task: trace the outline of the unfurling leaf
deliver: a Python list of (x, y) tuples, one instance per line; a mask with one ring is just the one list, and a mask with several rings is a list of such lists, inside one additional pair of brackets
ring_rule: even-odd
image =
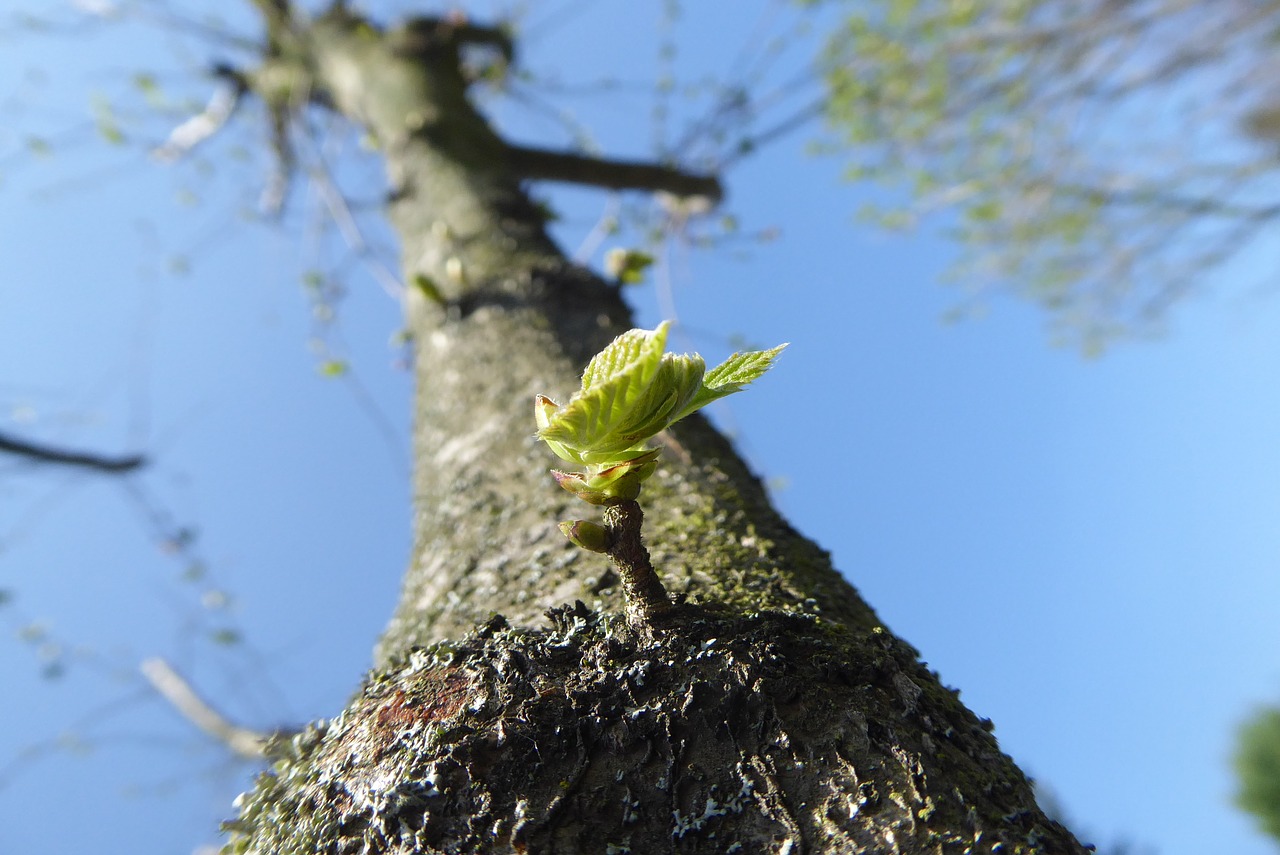
[(599, 471), (582, 474), (553, 470), (552, 475), (561, 487), (591, 504), (610, 505), (633, 500), (638, 496), (641, 485), (656, 469), (656, 461), (660, 453), (660, 449), (651, 449), (628, 461)]
[(737, 392), (764, 374), (772, 365), (775, 359), (787, 345), (783, 344), (769, 350), (735, 353), (717, 367), (706, 373), (701, 389), (689, 406), (687, 412), (681, 413), (677, 419), (695, 411), (718, 399)]
[(613, 504), (636, 499), (642, 482), (655, 472), (658, 450), (648, 449), (646, 442), (669, 426), (715, 400), (738, 391), (767, 371), (783, 348), (735, 354), (708, 373), (701, 355), (663, 353), (670, 324), (666, 321), (652, 331), (633, 329), (619, 336), (591, 360), (582, 375), (582, 387), (563, 408), (542, 394), (535, 398), (535, 417), (539, 436), (559, 458), (588, 467), (585, 474), (554, 472), (559, 485), (592, 504)]

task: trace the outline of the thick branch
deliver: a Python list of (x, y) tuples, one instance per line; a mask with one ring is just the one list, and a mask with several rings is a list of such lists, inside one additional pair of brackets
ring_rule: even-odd
[(19, 439), (0, 433), (0, 452), (6, 452), (41, 463), (56, 464), (80, 467), (107, 473), (122, 473), (134, 470), (145, 464), (146, 460), (142, 455), (132, 455), (120, 457), (105, 456), (59, 448)]
[(514, 60), (515, 46), (508, 31), (500, 27), (480, 25), (470, 21), (461, 12), (443, 17), (431, 16), (418, 17), (404, 23), (396, 35), (398, 50), (422, 50), (446, 44), (452, 45), (454, 50), (463, 45), (482, 46), (496, 50), (508, 64)]
[(640, 190), (669, 193), (679, 197), (704, 197), (717, 204), (723, 197), (723, 190), (717, 177), (686, 172), (673, 167), (650, 163), (607, 159), (519, 146), (510, 146), (510, 168), (523, 178), (582, 184), (616, 190)]

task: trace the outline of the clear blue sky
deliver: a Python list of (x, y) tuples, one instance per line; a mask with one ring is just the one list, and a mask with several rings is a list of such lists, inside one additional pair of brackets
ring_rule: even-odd
[[(145, 656), (167, 655), (230, 714), (260, 728), (335, 714), (355, 688), (395, 597), (409, 542), (407, 423), (411, 377), (396, 365), (397, 308), (357, 263), (347, 262), (334, 349), (354, 366), (349, 379), (322, 379), (301, 270), (343, 262), (342, 245), (313, 237), (317, 194), (299, 186), (290, 222), (278, 227), (242, 224), (266, 173), (262, 159), (220, 159), (213, 171), (149, 163), (141, 142), (111, 150), (92, 135), (92, 94), (121, 92), (140, 68), (198, 101), (209, 92), (194, 73), (207, 58), (138, 30), (45, 39), (7, 31), (0, 46), (0, 428), (82, 447), (149, 452), (155, 465), (129, 482), (32, 470), (0, 459), (0, 587), (15, 597), (1, 612), (0, 670), (10, 699), (0, 716), (0, 852), (182, 853), (217, 840), (213, 827), (251, 776), (149, 695), (135, 670)], [(1175, 314), (1166, 339), (1122, 347), (1094, 362), (1047, 346), (1041, 316), (1023, 304), (995, 298), (985, 318), (948, 326), (939, 319), (957, 296), (937, 283), (955, 250), (928, 231), (893, 238), (859, 228), (852, 215), (869, 191), (838, 183), (839, 163), (806, 156), (804, 133), (776, 143), (728, 174), (729, 208), (747, 231), (777, 226), (779, 240), (712, 251), (673, 250), (670, 286), (634, 290), (640, 321), (650, 326), (674, 308), (682, 327), (673, 342), (719, 360), (736, 334), (755, 344), (793, 342), (776, 371), (714, 414), (767, 479), (790, 520), (824, 546), (890, 626), (905, 637), (978, 714), (994, 719), (1003, 748), (1055, 792), (1083, 837), (1105, 845), (1124, 838), (1166, 855), (1274, 852), (1230, 804), (1232, 730), (1257, 704), (1280, 701), (1276, 606), (1280, 599), (1280, 414), (1274, 377), (1280, 360), (1280, 300), (1234, 287), (1230, 270)], [(604, 1), (554, 4), (534, 14), (525, 63), (566, 83), (612, 76), (636, 86), (553, 98), (590, 129), (605, 152), (640, 156), (651, 150), (658, 45), (656, 8)], [(728, 24), (700, 4), (687, 4), (675, 66), (685, 81), (734, 68), (736, 48), (779, 26), (752, 5)], [(580, 244), (609, 202), (601, 194), (547, 192), (564, 214), (557, 233), (570, 250)], [(545, 111), (512, 104), (498, 114), (521, 139), (566, 142)], [(56, 682), (40, 678), (39, 644), (15, 636), (36, 620), (66, 652), (67, 674)], [(200, 533), (186, 550), (160, 549), (147, 508)], [(22, 158), (14, 126), (50, 136), (56, 149), (49, 159)], [(237, 140), (255, 146), (264, 130), (249, 110)], [(246, 641), (226, 648), (208, 639), (228, 628)], [(208, 566), (205, 579), (182, 581), (194, 559)], [(793, 54), (771, 73), (779, 81), (795, 68)]]

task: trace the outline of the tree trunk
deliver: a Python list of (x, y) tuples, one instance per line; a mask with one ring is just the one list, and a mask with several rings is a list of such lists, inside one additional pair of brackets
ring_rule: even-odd
[(1084, 852), (1068, 832), (1039, 812), (1028, 783), (979, 720), (883, 626), (817, 546), (797, 534), (771, 507), (759, 483), (722, 437), (696, 415), (668, 435), (658, 472), (643, 488), (647, 544), (665, 584), (686, 602), (655, 626), (627, 623), (619, 580), (603, 558), (567, 543), (555, 523), (579, 512), (547, 474), (554, 459), (534, 437), (533, 395), (568, 397), (586, 360), (631, 322), (616, 287), (569, 263), (549, 238), (520, 181), (555, 173), (549, 162), (572, 160), (574, 180), (716, 194), (714, 181), (659, 168), (596, 162), (594, 175), (582, 159), (521, 149), (503, 141), (468, 101), (458, 50), (467, 41), (507, 47), (498, 32), (429, 18), (383, 32), (347, 12), (333, 12), (304, 26), (294, 21), (287, 48), (275, 51), (260, 78), (304, 80), (312, 98), (363, 126), (384, 152), (392, 191), (388, 213), (401, 238), (409, 324), (416, 343), (415, 542), (401, 600), (377, 651), (375, 670), (345, 712), (276, 748), (277, 763), (239, 803), (241, 817), (230, 824), (233, 852), (557, 853)]

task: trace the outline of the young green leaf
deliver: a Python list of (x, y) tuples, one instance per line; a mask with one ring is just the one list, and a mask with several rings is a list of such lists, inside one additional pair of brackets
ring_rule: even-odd
[(678, 420), (717, 399), (741, 390), (768, 370), (785, 345), (770, 350), (735, 354), (708, 373), (703, 358), (696, 354), (664, 354), (669, 323), (665, 321), (652, 331), (636, 329), (623, 333), (592, 359), (583, 374), (582, 387), (563, 408), (541, 394), (534, 401), (539, 436), (559, 458), (586, 466), (587, 474), (555, 473), (559, 485), (587, 501), (605, 505), (635, 499), (641, 483), (655, 471), (657, 452), (646, 447), (646, 442)]
[(654, 331), (633, 330), (618, 337), (590, 362), (583, 376), (583, 387), (566, 406), (546, 417), (548, 422), (539, 432), (539, 437), (549, 442), (555, 442), (572, 451), (577, 462), (592, 464), (619, 463), (631, 457), (627, 452), (661, 430), (666, 424), (650, 430), (655, 421), (662, 421), (657, 412), (674, 392), (671, 369), (664, 369), (665, 324)]
[(665, 347), (669, 322), (664, 322), (652, 331), (633, 329), (617, 337), (590, 361), (582, 376), (582, 387), (584, 391), (625, 371), (638, 368), (656, 371)]
[(769, 350), (735, 353), (718, 366), (706, 373), (702, 387), (684, 411), (680, 412), (672, 421), (676, 421), (718, 399), (740, 391), (771, 368), (776, 358), (788, 345), (785, 343)]

